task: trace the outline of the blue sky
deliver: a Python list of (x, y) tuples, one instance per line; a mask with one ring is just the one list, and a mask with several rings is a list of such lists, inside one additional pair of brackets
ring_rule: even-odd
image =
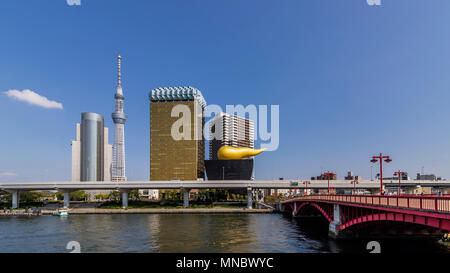
[[(0, 12), (0, 120), (0, 181), (71, 180), (71, 140), (75, 138), (75, 124), (80, 121), (81, 112), (89, 111), (104, 114), (111, 144), (113, 140), (111, 114), (114, 110), (113, 98), (116, 82), (116, 54), (123, 55), (123, 86), (125, 95), (127, 176), (129, 180), (147, 180), (149, 175), (149, 90), (157, 87), (187, 85), (201, 89), (208, 104), (280, 105), (280, 145), (277, 151), (262, 153), (256, 160), (256, 179), (289, 178), (309, 178), (323, 170), (335, 171), (341, 179), (348, 170), (370, 179), (370, 157), (383, 151), (394, 159), (385, 169), (387, 176), (399, 168), (413, 176), (424, 167), (424, 172), (450, 178), (450, 51), (450, 2), (445, 0), (382, 0), (382, 6), (368, 6), (365, 0), (282, 0), (218, 0), (212, 1), (198, 0), (130, 1), (82, 0), (82, 6), (68, 6), (65, 0), (3, 0)], [(2, 92), (29, 89), (63, 105), (63, 109), (47, 109), (11, 99)]]

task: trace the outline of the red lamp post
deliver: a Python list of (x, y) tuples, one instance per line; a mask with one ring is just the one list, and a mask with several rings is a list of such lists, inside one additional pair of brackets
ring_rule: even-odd
[(306, 189), (306, 194), (304, 195), (308, 195), (308, 184), (310, 184), (310, 181), (304, 181), (303, 184), (305, 184), (305, 188), (306, 186), (305, 191)]
[(354, 184), (354, 187), (353, 194), (357, 193), (356, 192), (356, 184), (360, 183), (359, 182), (358, 180), (354, 180), (350, 182), (353, 184)]
[(327, 176), (328, 180), (328, 194), (330, 194), (330, 176), (335, 175), (334, 173), (328, 171), (328, 172), (322, 174), (325, 176)]
[(380, 179), (381, 195), (383, 195), (383, 179), (382, 166), (383, 158), (385, 162), (388, 163), (392, 161), (389, 156), (383, 156), (381, 152), (379, 156), (373, 156), (371, 162), (374, 163), (378, 161), (379, 159), (380, 163)]
[(397, 172), (394, 172), (394, 176), (397, 175), (398, 175), (399, 179), (398, 195), (401, 195), (401, 177), (402, 175), (406, 175), (406, 173), (405, 172), (401, 172), (399, 169)]

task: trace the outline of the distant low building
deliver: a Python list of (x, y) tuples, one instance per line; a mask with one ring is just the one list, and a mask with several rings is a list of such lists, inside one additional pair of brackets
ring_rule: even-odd
[[(401, 175), (401, 180), (411, 180), (410, 177), (409, 177), (407, 172), (405, 172), (405, 173)], [(399, 178), (398, 176), (395, 176), (391, 177), (383, 177), (383, 180), (398, 180)], [(377, 177), (378, 178), (379, 178), (378, 174)]]
[[(328, 176), (324, 173), (319, 176), (315, 177), (311, 177), (311, 180), (328, 180)], [(337, 174), (335, 173), (333, 173), (331, 174), (329, 179), (332, 180), (337, 180)]]
[[(398, 180), (398, 176), (394, 176), (390, 177), (383, 176), (383, 180)], [(406, 173), (401, 176), (401, 180), (411, 180), (411, 179), (408, 175), (407, 173)], [(379, 180), (380, 179), (380, 175), (378, 172), (375, 177), (376, 180)]]
[[(278, 196), (279, 194), (286, 195), (284, 196), (288, 195), (293, 192), (298, 192), (299, 190), (280, 189), (279, 189), (264, 189), (263, 192), (264, 195), (267, 196), (271, 195), (274, 196)], [(284, 178), (279, 178), (280, 183), (281, 182), (283, 182)]]
[(423, 174), (417, 173), (416, 180), (432, 180), (430, 181), (442, 180), (442, 178), (440, 177), (438, 177), (434, 174)]
[(346, 175), (344, 179), (347, 180), (353, 180), (351, 181), (356, 180), (362, 180), (362, 177), (360, 176), (353, 175), (353, 172), (349, 171), (348, 170), (347, 177)]
[(158, 200), (159, 198), (159, 191), (157, 190), (151, 190), (145, 189), (143, 190), (139, 190), (140, 197), (145, 198), (143, 199)]
[(345, 180), (354, 180), (354, 177), (353, 172), (349, 171), (348, 170), (347, 176), (344, 177)]

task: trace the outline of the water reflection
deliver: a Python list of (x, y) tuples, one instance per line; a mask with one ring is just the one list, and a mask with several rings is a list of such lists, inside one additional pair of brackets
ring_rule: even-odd
[[(327, 224), (318, 219), (295, 219), (276, 214), (134, 214), (124, 214), (122, 215), (72, 215), (66, 218), (50, 216), (30, 217), (17, 216), (5, 217), (0, 217), (0, 252), (69, 252), (65, 248), (68, 241), (78, 241), (81, 245), (81, 252), (188, 252), (192, 253), (201, 252), (267, 252), (298, 253), (356, 252), (365, 251), (365, 241), (341, 242), (327, 239)], [(422, 247), (428, 250), (443, 251), (434, 242), (429, 244), (414, 242), (412, 249)]]

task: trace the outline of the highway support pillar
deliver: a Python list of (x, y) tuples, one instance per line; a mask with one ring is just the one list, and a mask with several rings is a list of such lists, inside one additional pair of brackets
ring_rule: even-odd
[(188, 189), (183, 189), (183, 207), (187, 208), (188, 206), (189, 208), (189, 194), (190, 190)]
[(247, 207), (248, 209), (252, 209), (253, 201), (252, 188), (247, 188)]
[(128, 207), (128, 197), (129, 191), (127, 190), (122, 190), (122, 208), (124, 209)]
[(12, 209), (17, 209), (19, 206), (19, 191), (17, 190), (13, 191), (11, 191), (12, 197)]
[(64, 195), (63, 206), (65, 208), (69, 208), (70, 206), (70, 192), (68, 191), (64, 191), (63, 194)]
[(335, 239), (339, 237), (339, 227), (342, 223), (340, 214), (340, 207), (338, 204), (334, 204), (333, 223), (332, 221), (329, 225), (329, 234), (328, 232), (329, 237), (333, 238)]

